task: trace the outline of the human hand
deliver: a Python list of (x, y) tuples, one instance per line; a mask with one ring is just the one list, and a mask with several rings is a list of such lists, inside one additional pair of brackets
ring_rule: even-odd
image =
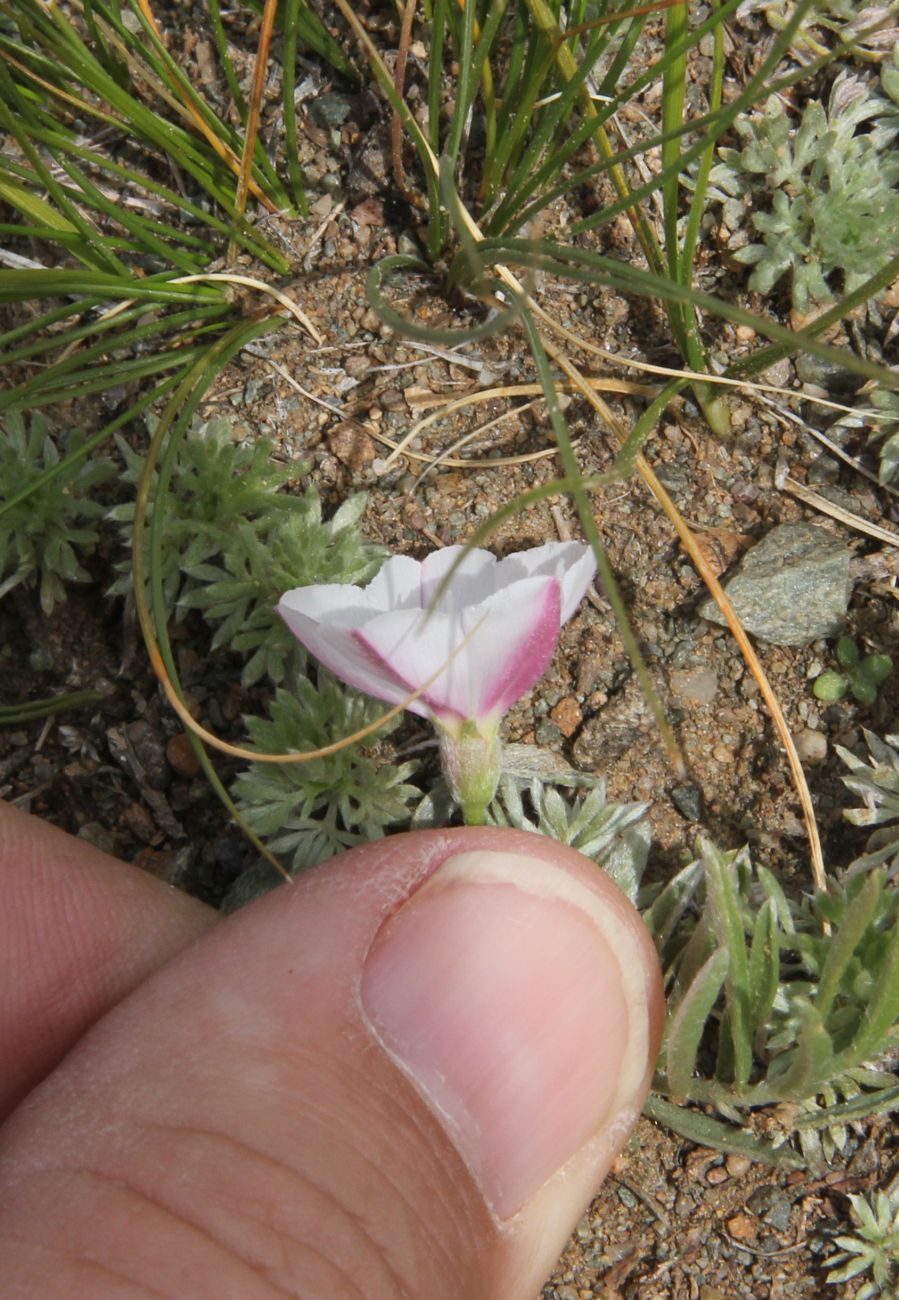
[(547, 838), (492, 827), (403, 834), (357, 848), (228, 918), (20, 812), (0, 804), (0, 1120), (0, 1294), (6, 1300), (259, 1300), (298, 1296), (308, 1300), (530, 1300), (639, 1115), (662, 1027), (661, 983), (650, 938), (625, 898), (587, 859)]

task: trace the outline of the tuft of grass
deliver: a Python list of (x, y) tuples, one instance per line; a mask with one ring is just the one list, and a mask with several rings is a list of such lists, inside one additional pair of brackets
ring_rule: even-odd
[(646, 817), (650, 805), (641, 803), (621, 804), (608, 801), (604, 781), (583, 782), (590, 787), (579, 797), (568, 803), (554, 786), (552, 775), (542, 779), (534, 777), (528, 783), (508, 774), (501, 779), (497, 796), (488, 810), (487, 824), (510, 826), (551, 837), (564, 844), (575, 848), (602, 868), (635, 904), (652, 837)]
[(895, 885), (899, 878), (899, 736), (887, 735), (882, 739), (869, 729), (864, 734), (870, 758), (868, 762), (840, 746), (837, 751), (849, 770), (849, 775), (843, 777), (844, 783), (850, 791), (862, 798), (863, 806), (844, 809), (844, 817), (855, 826), (876, 827), (868, 839), (865, 853), (852, 864), (851, 870), (855, 873), (886, 866), (889, 880)]

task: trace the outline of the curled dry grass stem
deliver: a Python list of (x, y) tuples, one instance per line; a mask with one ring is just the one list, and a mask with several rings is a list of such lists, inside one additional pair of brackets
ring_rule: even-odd
[(231, 272), (210, 272), (179, 277), (168, 282), (174, 284), (184, 284), (210, 282), (218, 282), (229, 283), (252, 289), (271, 296), (299, 322), (318, 345), (322, 345), (325, 340), (309, 318), (289, 295), (273, 285), (253, 277)]
[[(471, 405), (504, 397), (543, 397), (543, 386), (538, 383), (497, 386), (464, 395), (445, 403), (441, 402), (440, 407), (415, 423), (394, 448), (382, 467), (382, 472), (389, 470), (402, 454), (424, 459), (423, 455), (409, 452), (411, 442), (433, 424)], [(655, 390), (649, 390), (642, 386), (623, 381), (591, 376), (587, 381), (597, 387), (609, 391), (645, 395), (655, 395)]]
[(142, 468), (136, 494), (132, 536), (132, 573), (135, 604), (141, 631), (151, 665), (170, 705), (191, 734), (218, 751), (249, 762), (289, 764), (306, 762), (326, 757), (369, 737), (402, 713), (427, 690), (466, 647), (481, 625), (482, 619), (417, 690), (369, 724), (348, 736), (321, 748), (300, 753), (268, 754), (230, 744), (205, 728), (192, 717), (172, 679), (156, 631), (147, 595), (147, 575), (144, 552), (153, 475), (176, 422), (183, 424), (186, 410), (195, 408), (198, 389), (225, 353), (235, 351), (250, 339), (240, 337), (248, 328), (243, 325), (235, 327), (190, 369), (170, 399), (153, 434)]
[[(670, 521), (683, 547), (719, 608), (759, 688), (784, 748), (800, 801), (809, 841), (812, 877), (816, 888), (826, 890), (826, 875), (821, 843), (808, 784), (791, 734), (779, 702), (755, 650), (726, 593), (709, 565), (695, 536), (642, 453), (638, 452), (634, 459), (635, 468)], [(582, 376), (564, 352), (549, 344), (547, 351), (602, 416), (621, 446), (627, 441), (628, 435), (616, 416)], [(537, 312), (551, 328), (553, 321), (541, 308)]]
[[(688, 555), (718, 605), (759, 688), (785, 751), (802, 810), (809, 841), (812, 875), (816, 888), (826, 889), (826, 877), (821, 842), (807, 781), (782, 709), (760, 661), (721, 584), (711, 570), (694, 535), (641, 452), (637, 451), (633, 464), (669, 520)], [(434, 152), (406, 106), (398, 96), (379, 53), (346, 0), (334, 0), (365, 51), (374, 72), (388, 99), (415, 135), (421, 158), (426, 159), (439, 183), (441, 169)], [(554, 344), (547, 344), (547, 353), (594, 408), (601, 414), (621, 446), (627, 444), (629, 436), (614, 414), (562, 349)], [(519, 302), (554, 334), (578, 343), (582, 342), (558, 324), (537, 304), (517, 277), (501, 262), (493, 267), (497, 276), (509, 289), (513, 302)], [(463, 245), (481, 243), (485, 236), (457, 194), (452, 205)], [(541, 23), (554, 25), (554, 17), (541, 0), (528, 0), (530, 10)], [(573, 58), (567, 46), (558, 47), (562, 75), (575, 75), (569, 65)], [(638, 653), (634, 668), (649, 691), (649, 702), (652, 707), (654, 692)], [(575, 497), (584, 492), (583, 478), (578, 478)], [(596, 113), (591, 100), (584, 107), (585, 114)], [(659, 722), (661, 710), (656, 700), (653, 712)], [(587, 524), (586, 515), (582, 513), (582, 525)], [(572, 477), (566, 465), (566, 476)]]

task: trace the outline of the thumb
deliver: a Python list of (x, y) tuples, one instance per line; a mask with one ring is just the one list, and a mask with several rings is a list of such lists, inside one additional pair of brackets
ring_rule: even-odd
[(106, 1015), (6, 1125), (0, 1154), (0, 1284), (9, 1298), (170, 1294), (186, 1300), (269, 1297), (482, 1300), (528, 1297), (538, 1289), (641, 1109), (661, 1029), (661, 986), (655, 954), (642, 922), (620, 892), (588, 860), (544, 837), (486, 827), (401, 835), (353, 850), (215, 927)]
[(663, 1012), (658, 960), (642, 921), (610, 879), (579, 854), (541, 837), (487, 829), (460, 833), (460, 842), (446, 844), (442, 863), (382, 927), (366, 959), (361, 986), (363, 1012), (389, 1055), (439, 1120), (487, 1208), (492, 1227), (484, 1256), (485, 1296), (528, 1296), (539, 1288), (640, 1113), (658, 1048)]

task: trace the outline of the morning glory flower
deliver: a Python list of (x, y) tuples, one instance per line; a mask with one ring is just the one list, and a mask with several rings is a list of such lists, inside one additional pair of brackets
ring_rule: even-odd
[(453, 546), (437, 551), (420, 562), (404, 556), (391, 557), (368, 585), (326, 584), (297, 588), (283, 595), (277, 609), (292, 632), (323, 665), (348, 684), (391, 705), (403, 702), (411, 692), (426, 687), (407, 707), (436, 724), (445, 775), (468, 820), (481, 820), (497, 786), (501, 767), (498, 727), (503, 714), (543, 675), (555, 650), (562, 625), (571, 617), (595, 575), (595, 561), (589, 547), (576, 543), (551, 543), (498, 560), (490, 551)]

